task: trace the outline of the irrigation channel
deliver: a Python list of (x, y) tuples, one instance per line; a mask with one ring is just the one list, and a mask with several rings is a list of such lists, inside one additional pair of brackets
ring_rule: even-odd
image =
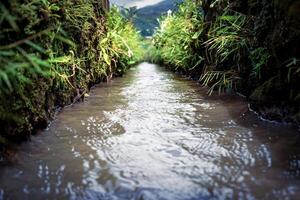
[(47, 129), (19, 147), (13, 160), (9, 165), (1, 166), (0, 175), (0, 199), (154, 199), (182, 200), (201, 199), (296, 199), (300, 197), (300, 143), (299, 132), (291, 127), (262, 121), (253, 113), (248, 110), (247, 102), (240, 98), (226, 95), (208, 97), (205, 90), (194, 82), (167, 71), (163, 68), (149, 63), (141, 63), (129, 71), (124, 77), (115, 79), (110, 83), (103, 83), (94, 87), (89, 97), (82, 103), (75, 104), (64, 109)]

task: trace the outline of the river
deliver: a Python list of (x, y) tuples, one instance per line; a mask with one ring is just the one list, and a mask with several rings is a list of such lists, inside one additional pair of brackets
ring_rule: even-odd
[(83, 102), (64, 108), (49, 127), (17, 148), (14, 158), (10, 163), (0, 166), (0, 199), (89, 199), (188, 200), (211, 199), (300, 199), (300, 133), (290, 126), (261, 121), (254, 113), (248, 111), (247, 102), (239, 97), (228, 95), (207, 97), (205, 90), (195, 82), (170, 72), (159, 66), (147, 63), (142, 63), (130, 69), (124, 77), (114, 79), (112, 82), (99, 84), (92, 89), (89, 97)]

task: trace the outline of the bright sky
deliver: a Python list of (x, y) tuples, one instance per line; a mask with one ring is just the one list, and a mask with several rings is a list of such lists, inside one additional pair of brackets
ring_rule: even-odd
[(111, 0), (109, 1), (113, 4), (116, 4), (120, 6), (129, 7), (137, 6), (139, 8), (147, 6), (156, 4), (164, 0)]

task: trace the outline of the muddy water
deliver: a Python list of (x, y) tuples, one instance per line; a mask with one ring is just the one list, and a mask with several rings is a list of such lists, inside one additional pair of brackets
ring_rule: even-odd
[(132, 69), (125, 77), (116, 79), (111, 83), (102, 84), (94, 88), (85, 102), (65, 108), (49, 128), (20, 146), (12, 162), (0, 167), (0, 199), (154, 199), (182, 200), (203, 199), (296, 199), (300, 197), (300, 136), (298, 131), (283, 125), (273, 124), (261, 121), (252, 113), (248, 111), (246, 102), (236, 97), (207, 97), (204, 91), (196, 83), (177, 76), (155, 65), (143, 63)]

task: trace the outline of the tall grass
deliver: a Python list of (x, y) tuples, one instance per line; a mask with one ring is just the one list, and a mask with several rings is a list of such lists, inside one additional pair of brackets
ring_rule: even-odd
[[(246, 16), (242, 14), (229, 9), (228, 7), (211, 23), (206, 22), (204, 16), (203, 9), (201, 9), (202, 3), (186, 0), (180, 6), (178, 12), (167, 16), (161, 20), (160, 25), (155, 34), (153, 41), (157, 51), (161, 57), (159, 58), (176, 70), (181, 70), (187, 73), (200, 73), (195, 76), (200, 77), (199, 80), (204, 85), (210, 87), (209, 94), (216, 90), (222, 92), (236, 89), (237, 82), (240, 80), (239, 74), (240, 68), (239, 63), (244, 53), (248, 48), (248, 37), (249, 33), (245, 26), (248, 20)], [(216, 1), (212, 6), (216, 6), (215, 4), (221, 3)], [(222, 1), (222, 5), (227, 2)]]
[(157, 52), (152, 54), (158, 56), (155, 60), (162, 60), (166, 64), (172, 68), (176, 70), (188, 71), (192, 69), (201, 62), (202, 59), (201, 56), (196, 56), (194, 52), (201, 44), (201, 40), (199, 40), (199, 36), (201, 33), (203, 22), (202, 16), (197, 7), (192, 1), (187, 1), (180, 5), (178, 12), (174, 13), (169, 13), (159, 21), (160, 25), (156, 32), (154, 36), (153, 42)]
[(208, 87), (208, 95), (218, 90), (218, 93), (237, 91), (241, 92), (259, 105), (270, 106), (278, 105), (294, 115), (292, 121), (300, 120), (300, 91), (298, 86), (300, 82), (299, 55), (299, 49), (296, 44), (299, 39), (299, 13), (295, 9), (297, 3), (276, 3), (268, 9), (269, 3), (262, 4), (257, 0), (242, 5), (242, 1), (230, 1), (226, 0), (218, 1), (185, 0), (180, 6), (178, 12), (167, 15), (160, 20), (160, 25), (153, 38), (153, 47), (149, 48), (152, 55), (156, 56), (156, 60), (166, 64), (170, 69), (182, 71), (195, 78), (199, 78), (199, 82)]
[(73, 102), (79, 91), (87, 91), (91, 85), (116, 75), (122, 75), (131, 64), (136, 62), (141, 58), (140, 43), (141, 39), (131, 22), (123, 18), (117, 8), (112, 8), (110, 12), (105, 11), (101, 1), (95, 0), (66, 0), (62, 1), (40, 0), (30, 0), (26, 1), (17, 0), (0, 3), (0, 122), (0, 126), (4, 128), (2, 134), (9, 135), (20, 134), (24, 132), (30, 132), (37, 126), (51, 117), (55, 106), (62, 106)]
[(204, 68), (199, 80), (206, 86), (210, 86), (209, 93), (210, 95), (213, 90), (217, 89), (219, 93), (226, 91), (234, 91), (240, 79), (239, 74), (241, 70), (240, 65), (241, 58), (245, 55), (245, 51), (247, 51), (248, 47), (248, 37), (249, 33), (245, 26), (247, 22), (247, 17), (240, 13), (231, 10), (225, 9), (221, 15), (217, 17), (215, 21), (210, 28), (207, 34), (207, 40), (203, 44), (206, 52), (207, 64)]
[(218, 16), (215, 22), (210, 29), (208, 33), (208, 40), (203, 43), (206, 47), (212, 60), (214, 65), (217, 65), (227, 60), (228, 59), (232, 59), (233, 62), (238, 63), (240, 59), (243, 48), (247, 47), (247, 30), (243, 27), (246, 23), (247, 19), (245, 15), (230, 10), (226, 10), (222, 15)]
[[(100, 41), (103, 46), (110, 46), (113, 48), (107, 49), (101, 48), (102, 55), (103, 55), (107, 64), (115, 68), (113, 70), (120, 74), (124, 73), (129, 66), (143, 59), (144, 55), (142, 38), (130, 20), (131, 19), (122, 16), (120, 11), (117, 7), (113, 7), (110, 11), (106, 23), (108, 31), (107, 32), (107, 36)], [(108, 55), (110, 55), (111, 59), (107, 59)]]

